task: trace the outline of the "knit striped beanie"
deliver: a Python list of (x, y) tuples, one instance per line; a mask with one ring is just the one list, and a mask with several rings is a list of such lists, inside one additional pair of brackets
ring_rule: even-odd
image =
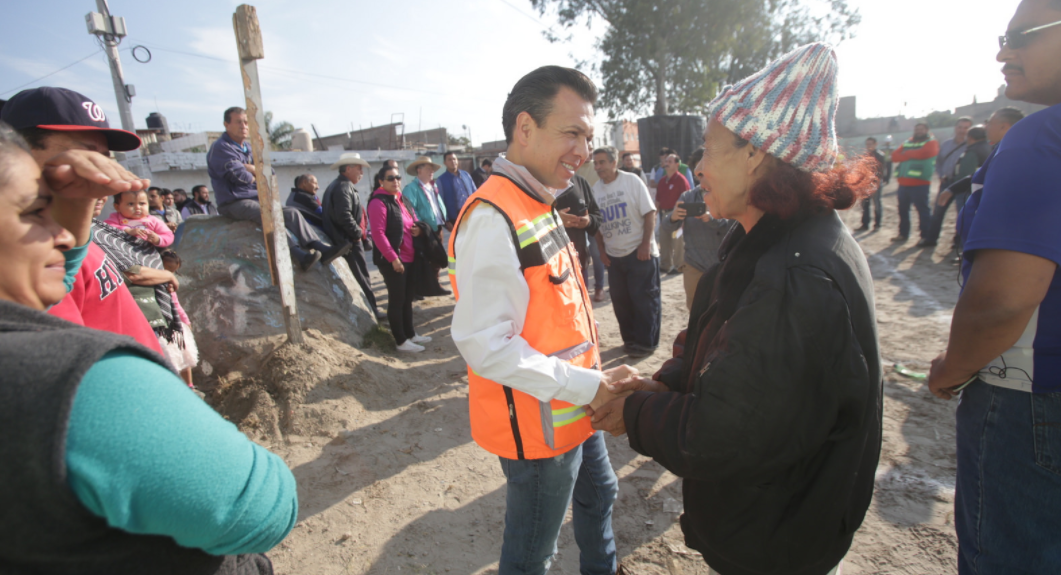
[(707, 116), (767, 153), (806, 172), (827, 171), (832, 168), (839, 153), (834, 120), (838, 103), (836, 86), (838, 65), (833, 47), (821, 43), (814, 43), (796, 49), (774, 61), (758, 72), (734, 85), (724, 88), (721, 94), (709, 104)]

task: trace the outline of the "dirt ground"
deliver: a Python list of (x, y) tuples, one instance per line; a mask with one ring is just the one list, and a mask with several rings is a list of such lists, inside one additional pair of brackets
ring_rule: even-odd
[[(267, 387), (284, 384), (280, 394), (229, 396), (229, 407), (250, 414), (262, 402), (277, 406), (279, 422), (249, 416), (241, 425), (248, 434), (280, 454), (292, 468), (299, 484), (300, 522), (286, 541), (270, 553), (279, 575), (495, 573), (502, 539), (504, 506), (503, 477), (496, 458), (475, 445), (469, 436), (465, 367), (448, 333), (454, 300), (444, 296), (415, 304), (417, 332), (434, 338), (423, 354), (398, 356), (374, 347), (357, 349), (310, 331), (307, 345), (285, 359), (266, 361)], [(894, 363), (925, 373), (932, 358), (944, 347), (958, 290), (948, 230), (936, 250), (914, 248), (917, 235), (903, 245), (890, 243), (898, 224), (894, 183), (886, 189), (884, 229), (858, 235), (874, 274), (876, 303), (885, 368), (884, 442), (874, 501), (843, 565), (845, 575), (955, 573), (957, 545), (953, 525), (955, 403), (935, 400), (922, 383), (893, 372)], [(613, 519), (620, 559), (631, 573), (669, 575), (707, 573), (701, 557), (684, 546), (678, 520), (681, 504), (680, 479), (631, 450), (624, 439), (608, 438), (608, 448), (621, 485)], [(633, 364), (651, 374), (667, 357), (663, 351), (687, 322), (681, 276), (666, 276), (663, 281), (662, 352)], [(606, 368), (623, 363), (621, 343), (610, 301), (595, 305)], [(578, 553), (569, 522), (563, 528), (552, 573), (578, 573)], [(842, 215), (852, 229), (860, 225), (858, 207)], [(377, 294), (386, 299), (381, 279), (373, 272)], [(280, 439), (276, 426), (289, 432)], [(944, 229), (952, 230), (953, 213)]]

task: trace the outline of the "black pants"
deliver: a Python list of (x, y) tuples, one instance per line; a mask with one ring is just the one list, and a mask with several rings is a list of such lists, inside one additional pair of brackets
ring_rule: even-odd
[(374, 314), (377, 308), (376, 299), (372, 290), (366, 261), (359, 241), (355, 243), (354, 247), (344, 256), (356, 281), (361, 288)]
[[(287, 236), (289, 247), (307, 249), (320, 242), (320, 237), (313, 231), (300, 212), (296, 208), (282, 207), (285, 228), (290, 232)], [(243, 199), (228, 203), (217, 208), (220, 214), (229, 218), (237, 220), (251, 221), (261, 224), (261, 209), (258, 200)]]
[(388, 293), (387, 315), (391, 331), (397, 344), (400, 345), (415, 335), (412, 316), (412, 307), (414, 292), (412, 281), (411, 264), (405, 264), (405, 271), (401, 273), (396, 272), (390, 263), (385, 263), (378, 267), (383, 277)]

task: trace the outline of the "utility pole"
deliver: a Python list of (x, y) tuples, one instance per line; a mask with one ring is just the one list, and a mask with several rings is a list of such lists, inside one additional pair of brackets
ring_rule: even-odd
[(125, 84), (118, 49), (121, 39), (127, 35), (124, 18), (111, 16), (106, 0), (96, 0), (98, 12), (86, 14), (86, 21), (89, 33), (97, 36), (107, 53), (121, 120), (122, 129), (135, 133), (135, 126), (130, 102), (135, 95), (135, 86)]

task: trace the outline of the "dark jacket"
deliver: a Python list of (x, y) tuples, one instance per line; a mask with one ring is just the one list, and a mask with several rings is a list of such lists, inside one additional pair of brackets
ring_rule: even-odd
[(961, 179), (967, 176), (972, 176), (986, 160), (992, 150), (991, 146), (985, 139), (977, 142), (968, 144), (955, 166), (954, 173), (947, 183), (948, 185)]
[(311, 195), (297, 188), (292, 189), (285, 204), (300, 211), (307, 222), (319, 228), (323, 228), (323, 224), (322, 205), (315, 194)]
[[(636, 392), (625, 401), (624, 418), (631, 446), (683, 478), (684, 510), (681, 522), (687, 545), (701, 552), (708, 565), (726, 575), (823, 575), (843, 559), (870, 503), (881, 444), (882, 374), (871, 277), (864, 255), (835, 212), (830, 211), (778, 230), (777, 239), (765, 246), (757, 260), (745, 261), (745, 247), (760, 237), (766, 216), (747, 235), (736, 225), (719, 250), (723, 261), (702, 277), (695, 294), (688, 330), (679, 338), (674, 355), (655, 376), (673, 391), (658, 393)], [(733, 310), (726, 321), (713, 325), (713, 336), (703, 337), (711, 316), (727, 305)], [(726, 285), (727, 272), (744, 265), (748, 276), (744, 286)]]
[(885, 185), (889, 183), (891, 177), (892, 163), (878, 150), (874, 150), (870, 156), (874, 162), (875, 172), (880, 185)]
[(0, 391), (0, 449), (7, 464), (0, 468), (0, 573), (7, 575), (139, 574), (144, 573), (261, 575), (273, 573), (269, 560), (262, 555), (214, 556), (199, 550), (179, 546), (172, 537), (136, 534), (113, 528), (82, 505), (68, 484), (65, 445), (69, 417), (78, 386), (88, 369), (111, 350), (126, 350), (166, 366), (165, 359), (124, 336), (85, 328), (11, 302), (0, 300), (0, 373), (4, 373)]
[(584, 229), (564, 228), (580, 255), (587, 249), (589, 239), (595, 236), (602, 222), (602, 216), (594, 197), (589, 182), (577, 174), (571, 180), (572, 186), (557, 196), (555, 203), (555, 208), (558, 212), (566, 208), (570, 208), (570, 214), (580, 215), (583, 209), (588, 210), (586, 215), (590, 216), (590, 224)]
[(187, 210), (189, 215), (219, 215), (217, 209), (212, 202), (207, 201), (205, 212), (202, 205), (191, 199), (184, 203), (182, 210)]
[[(373, 202), (383, 202), (386, 208), (386, 225), (383, 231), (388, 242), (400, 258), (402, 241), (405, 233), (405, 228), (401, 209), (395, 195), (378, 190), (369, 198), (369, 205)], [(373, 244), (373, 263), (379, 268), (390, 264), (383, 256), (376, 244)], [(378, 233), (378, 229), (374, 228), (374, 234)]]
[(352, 182), (343, 175), (339, 175), (327, 188), (322, 198), (323, 220), (323, 229), (335, 243), (344, 239), (356, 245), (365, 237), (366, 216), (360, 202), (359, 195)]
[(471, 176), (476, 188), (481, 187), (486, 180), (491, 176), (491, 173), (487, 172), (480, 165), (472, 172)]
[(243, 199), (258, 201), (257, 187), (254, 176), (246, 169), (244, 164), (254, 164), (249, 144), (238, 144), (224, 132), (221, 137), (212, 144), (207, 154), (207, 170), (218, 206), (222, 206)]

